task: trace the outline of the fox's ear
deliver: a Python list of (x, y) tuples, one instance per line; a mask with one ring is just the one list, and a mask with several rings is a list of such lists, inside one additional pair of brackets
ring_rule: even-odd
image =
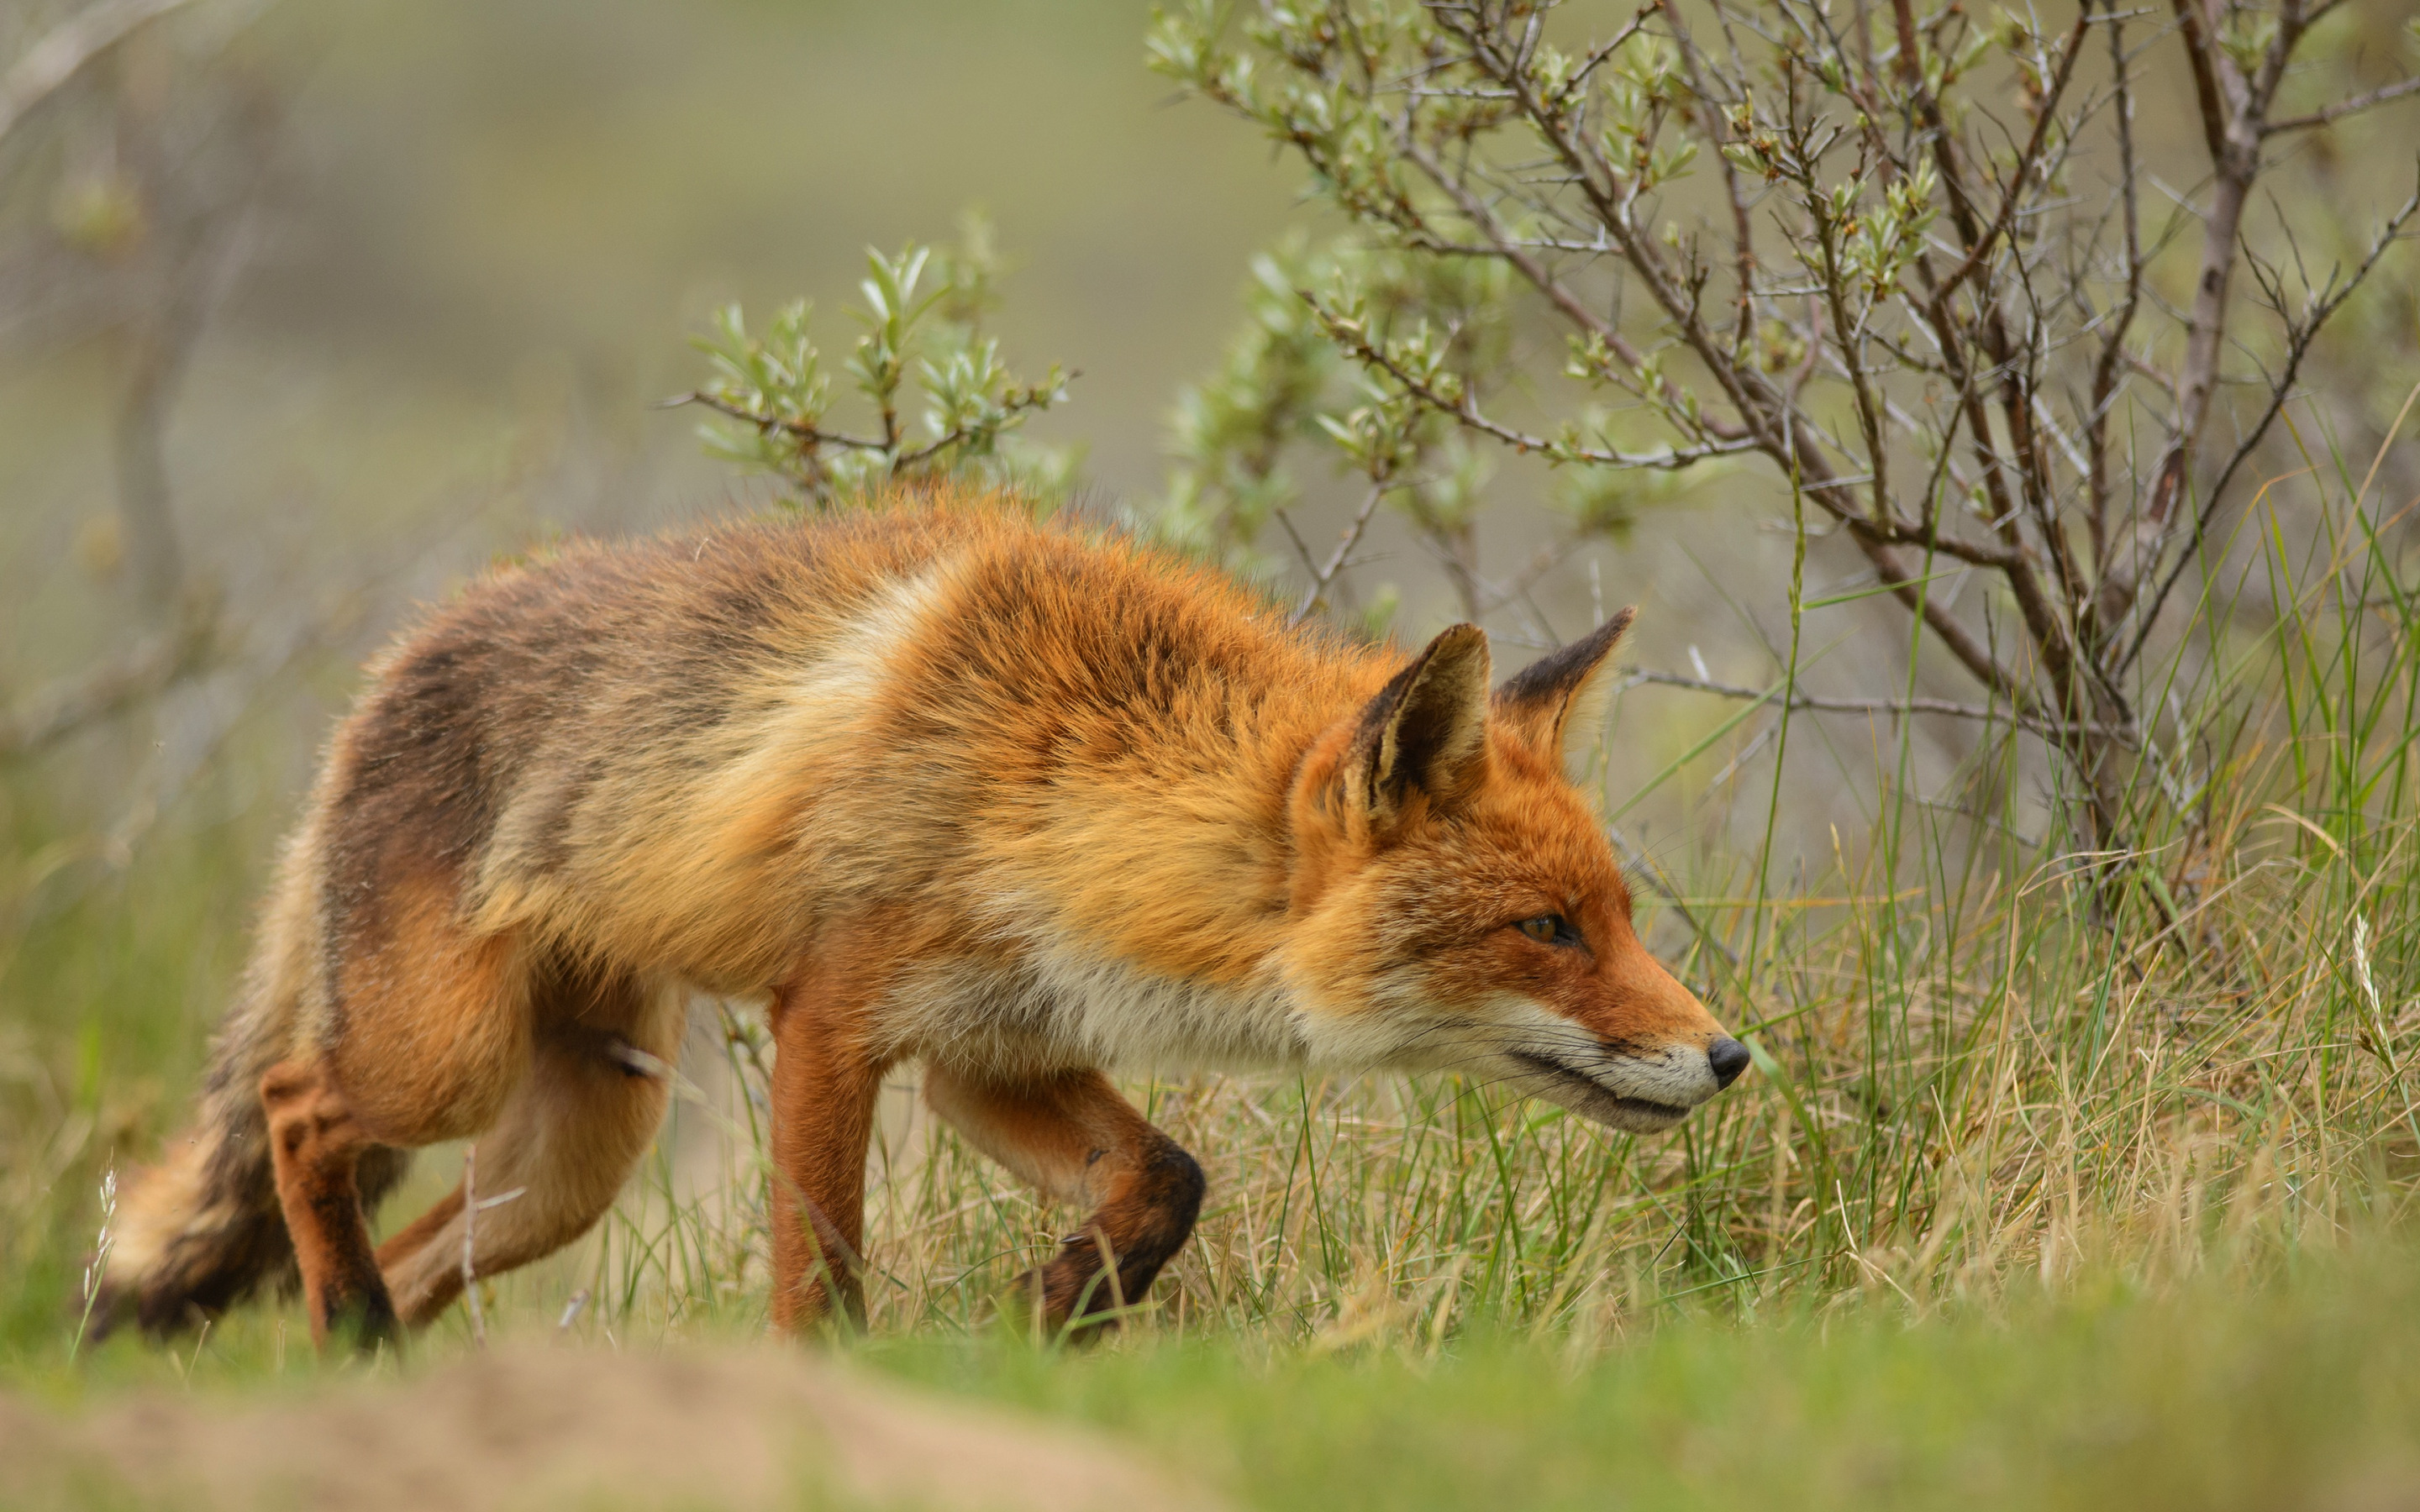
[(1494, 694), (1494, 708), (1498, 717), (1534, 749), (1550, 759), (1569, 761), (1584, 752), (1586, 746), (1574, 749), (1575, 742), (1590, 739), (1601, 727), (1612, 687), (1610, 654), (1636, 616), (1635, 606), (1618, 610), (1591, 634), (1544, 657), (1506, 681)]
[(1342, 771), (1348, 798), (1378, 823), (1394, 819), (1415, 793), (1425, 794), (1434, 805), (1450, 808), (1476, 783), (1484, 761), (1490, 659), (1486, 637), (1477, 625), (1461, 623), (1440, 633), (1363, 708)]

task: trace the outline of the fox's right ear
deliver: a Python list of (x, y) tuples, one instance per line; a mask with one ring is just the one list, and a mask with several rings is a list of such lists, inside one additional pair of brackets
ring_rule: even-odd
[(1484, 768), (1490, 660), (1486, 634), (1474, 625), (1460, 624), (1441, 633), (1364, 706), (1341, 773), (1348, 801), (1379, 825), (1393, 821), (1416, 795), (1423, 795), (1436, 807), (1451, 807), (1475, 786)]
[(1569, 763), (1585, 753), (1585, 748), (1574, 748), (1582, 738), (1591, 742), (1602, 728), (1612, 686), (1610, 654), (1636, 616), (1635, 606), (1618, 610), (1594, 632), (1546, 656), (1505, 682), (1493, 695), (1497, 713), (1526, 743), (1550, 760)]

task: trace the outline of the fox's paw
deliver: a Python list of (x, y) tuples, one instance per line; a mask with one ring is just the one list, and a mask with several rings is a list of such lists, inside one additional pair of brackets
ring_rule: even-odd
[(1141, 1297), (1123, 1295), (1117, 1273), (1102, 1265), (1094, 1238), (1087, 1233), (1068, 1237), (1051, 1261), (1019, 1274), (997, 1299), (1001, 1316), (1025, 1333), (1036, 1330), (1053, 1340), (1090, 1342), (1115, 1331)]
[(347, 1351), (366, 1354), (400, 1348), (406, 1334), (383, 1288), (374, 1291), (351, 1296), (327, 1309), (322, 1329), (325, 1348), (332, 1352)]

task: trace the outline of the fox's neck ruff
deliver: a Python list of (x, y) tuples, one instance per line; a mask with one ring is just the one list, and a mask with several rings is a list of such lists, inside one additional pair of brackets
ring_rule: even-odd
[(1171, 728), (1153, 726), (1126, 759), (1063, 776), (1033, 807), (1025, 843), (1031, 854), (1083, 856), (1081, 866), (1008, 867), (975, 900), (981, 928), (1016, 962), (992, 983), (1042, 1039), (1075, 1062), (1164, 1070), (1299, 1067), (1323, 1058), (1300, 987), (1283, 963), (1300, 878), (1292, 822), (1299, 772), (1327, 727), (1349, 717), (1353, 704), (1282, 707), (1237, 688), (1237, 703)]

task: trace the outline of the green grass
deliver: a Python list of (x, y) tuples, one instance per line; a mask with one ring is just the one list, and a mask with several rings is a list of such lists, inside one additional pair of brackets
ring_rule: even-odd
[(1736, 1325), (1699, 1315), (1645, 1331), (1608, 1350), (1574, 1352), (1529, 1335), (1477, 1333), (1442, 1354), (1381, 1343), (1326, 1354), (1222, 1342), (1116, 1350), (1073, 1360), (1012, 1349), (887, 1341), (864, 1352), (885, 1368), (940, 1386), (1111, 1427), (1259, 1506), (1337, 1508), (1690, 1506), (2205, 1508), (2407, 1504), (2420, 1488), (2420, 1294), (2408, 1249), (2386, 1246), (2355, 1262), (2309, 1263), (2255, 1291), (2198, 1285), (2158, 1298), (2105, 1282), (1982, 1312), (1914, 1319), (1888, 1304)]

